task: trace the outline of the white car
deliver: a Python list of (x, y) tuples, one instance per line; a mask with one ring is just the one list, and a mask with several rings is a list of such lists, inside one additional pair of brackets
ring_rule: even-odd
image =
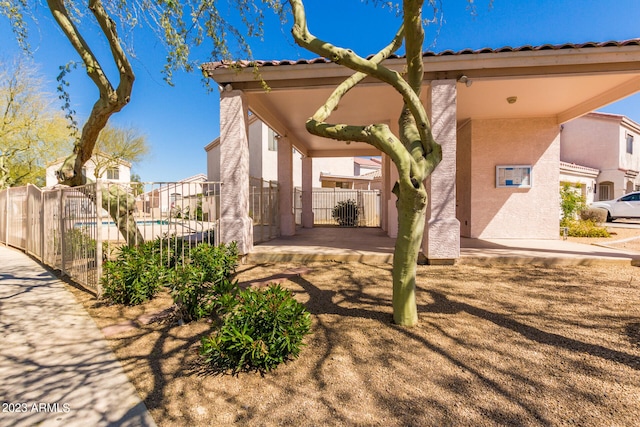
[(619, 218), (640, 218), (640, 191), (625, 194), (625, 195), (616, 199), (607, 201), (600, 201), (592, 203), (591, 207), (604, 209), (607, 210), (607, 221), (610, 222)]

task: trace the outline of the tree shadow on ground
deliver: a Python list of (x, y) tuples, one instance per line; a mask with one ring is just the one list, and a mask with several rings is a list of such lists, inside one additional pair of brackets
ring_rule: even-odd
[(626, 326), (625, 331), (628, 338), (630, 342), (634, 345), (638, 347), (640, 347), (640, 322), (633, 322), (635, 323), (630, 323)]
[(535, 342), (568, 350), (577, 353), (584, 353), (626, 365), (636, 370), (640, 370), (640, 357), (598, 345), (587, 343), (558, 334), (544, 331), (538, 328), (517, 321), (506, 315), (489, 311), (469, 304), (449, 300), (447, 296), (439, 292), (429, 290), (428, 292), (434, 300), (432, 304), (420, 307), (418, 311), (450, 314), (464, 312), (493, 323), (501, 327), (509, 329)]

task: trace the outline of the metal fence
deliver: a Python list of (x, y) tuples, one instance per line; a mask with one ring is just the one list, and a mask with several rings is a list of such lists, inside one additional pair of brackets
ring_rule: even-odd
[(253, 220), (253, 235), (254, 243), (264, 242), (278, 237), (280, 233), (278, 204), (279, 190), (278, 183), (274, 181), (267, 181), (263, 179), (250, 177), (249, 215)]
[(134, 224), (136, 240), (159, 240), (161, 248), (174, 253), (177, 246), (185, 253), (189, 247), (204, 242), (219, 245), (220, 227), (220, 182), (133, 183), (129, 184), (99, 182), (78, 187), (43, 190), (31, 185), (0, 191), (0, 242), (24, 250), (47, 265), (60, 271), (82, 285), (94, 289), (99, 295), (102, 261), (116, 256), (120, 247), (128, 241), (123, 223)]
[[(332, 225), (350, 227), (380, 227), (380, 190), (354, 190), (334, 188), (314, 188), (312, 192), (312, 209), (314, 216), (314, 225)], [(296, 188), (294, 194), (294, 205), (296, 224), (301, 225), (302, 209), (302, 192), (300, 188)], [(341, 220), (334, 219), (334, 208), (337, 216)]]

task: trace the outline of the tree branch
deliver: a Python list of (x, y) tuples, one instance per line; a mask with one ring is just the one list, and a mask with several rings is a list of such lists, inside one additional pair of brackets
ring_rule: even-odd
[(366, 74), (389, 84), (401, 94), (406, 104), (415, 118), (418, 130), (421, 136), (421, 141), (429, 141), (429, 123), (426, 113), (418, 96), (411, 87), (402, 77), (399, 73), (374, 62), (361, 57), (351, 50), (337, 47), (325, 41), (319, 39), (310, 33), (307, 27), (305, 11), (301, 0), (290, 0), (294, 17), (294, 25), (292, 29), (292, 34), (297, 44), (304, 48), (329, 59), (333, 62)]
[(120, 40), (115, 29), (115, 24), (103, 7), (101, 0), (90, 0), (89, 6), (109, 44), (113, 58), (119, 72), (119, 83), (116, 91), (104, 72), (99, 62), (71, 19), (67, 10), (62, 0), (47, 0), (51, 12), (61, 28), (85, 64), (87, 74), (99, 90), (99, 99), (95, 102), (88, 118), (83, 127), (81, 136), (74, 147), (74, 153), (64, 162), (60, 172), (61, 181), (71, 185), (77, 185), (82, 184), (83, 178), (81, 172), (82, 166), (91, 158), (99, 133), (106, 125), (111, 115), (119, 111), (129, 102), (134, 80), (134, 74), (126, 55), (120, 44)]

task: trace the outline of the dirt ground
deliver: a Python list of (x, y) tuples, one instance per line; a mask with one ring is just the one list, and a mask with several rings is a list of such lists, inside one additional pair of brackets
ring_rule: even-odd
[(89, 294), (72, 289), (105, 333), (112, 348), (159, 426), (331, 426), (534, 425), (635, 426), (640, 418), (640, 268), (619, 265), (607, 267), (467, 266), (418, 266), (417, 294), (420, 322), (415, 328), (402, 328), (391, 324), (391, 266), (342, 263), (316, 263), (308, 265), (243, 265), (238, 278), (245, 283), (277, 281), (294, 292), (312, 314), (313, 326), (300, 357), (266, 374), (212, 375), (198, 360), (199, 337), (211, 332), (211, 325), (205, 321), (179, 326), (166, 321), (155, 321), (152, 315), (172, 305), (167, 294), (141, 307), (101, 306)]

